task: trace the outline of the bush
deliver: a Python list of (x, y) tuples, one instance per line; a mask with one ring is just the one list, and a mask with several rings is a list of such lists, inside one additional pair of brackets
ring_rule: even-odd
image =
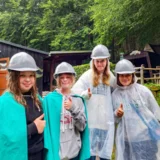
[[(90, 68), (90, 64), (89, 63), (87, 64), (83, 64), (78, 66), (74, 66), (74, 68), (77, 74), (76, 79), (78, 80), (81, 75)], [(116, 65), (110, 62), (110, 68), (113, 73), (114, 70), (115, 66)]]
[(78, 80), (81, 75), (90, 68), (90, 65), (88, 64), (85, 64), (77, 66), (74, 67), (76, 74), (76, 80)]
[(159, 105), (160, 105), (160, 84), (149, 83), (145, 83), (147, 84), (143, 84), (150, 89), (155, 97)]

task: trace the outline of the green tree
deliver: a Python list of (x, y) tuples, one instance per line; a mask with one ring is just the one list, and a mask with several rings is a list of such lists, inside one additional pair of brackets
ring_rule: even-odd
[(42, 16), (41, 8), (39, 6), (41, 2), (41, 0), (6, 0), (5, 2), (1, 0), (0, 3), (0, 22), (1, 20), (0, 27), (0, 37), (5, 40), (6, 40), (20, 44), (24, 45), (29, 46), (36, 48), (35, 44), (33, 47), (33, 40), (36, 37), (37, 33), (36, 27), (35, 27), (38, 23)]
[(94, 22), (94, 26), (93, 33), (97, 35), (96, 41), (99, 42), (106, 44), (110, 44), (113, 40), (113, 38), (116, 44), (116, 45), (124, 43), (126, 41), (130, 43), (133, 38), (133, 41), (138, 43), (143, 46), (144, 44), (149, 43), (154, 43), (160, 40), (159, 36), (160, 32), (159, 27), (160, 23), (159, 18), (160, 20), (160, 4), (158, 0), (151, 0), (153, 1), (145, 0), (94, 0), (95, 4), (91, 7), (90, 11), (92, 12), (92, 19)]
[(89, 1), (83, 0), (69, 0), (63, 1), (65, 0), (54, 1), (48, 0), (48, 2), (43, 4), (42, 6), (44, 10), (44, 14), (42, 19), (40, 23), (39, 30), (40, 35), (41, 35), (49, 39), (51, 48), (53, 50), (73, 50), (88, 49), (92, 48), (93, 44), (93, 38), (91, 33), (92, 27), (92, 21), (90, 21), (90, 16), (87, 11), (89, 3)]

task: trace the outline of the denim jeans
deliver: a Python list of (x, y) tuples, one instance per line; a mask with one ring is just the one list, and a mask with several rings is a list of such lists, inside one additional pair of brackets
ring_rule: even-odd
[(109, 131), (105, 130), (93, 128), (94, 129), (90, 129), (90, 141), (91, 145), (90, 143), (91, 147), (91, 153), (94, 153), (94, 155), (97, 151), (98, 148), (98, 152), (99, 151), (103, 150), (104, 144), (104, 143), (106, 140), (108, 132)]

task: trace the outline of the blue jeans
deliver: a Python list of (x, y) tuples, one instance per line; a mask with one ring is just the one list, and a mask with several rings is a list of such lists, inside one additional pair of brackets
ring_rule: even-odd
[(97, 151), (96, 152), (97, 148), (99, 152), (100, 151), (103, 149), (105, 140), (106, 140), (108, 132), (108, 130), (104, 130), (95, 128), (90, 128), (90, 138), (91, 152), (96, 153)]
[[(96, 156), (92, 156), (88, 159), (86, 160), (96, 160)], [(99, 157), (100, 160), (108, 160), (110, 159), (101, 158)]]

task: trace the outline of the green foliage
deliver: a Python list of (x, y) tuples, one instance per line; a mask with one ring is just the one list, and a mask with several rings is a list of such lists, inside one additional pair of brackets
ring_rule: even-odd
[(97, 38), (97, 42), (105, 43), (109, 43), (114, 39), (117, 44), (120, 44), (130, 37), (134, 37), (136, 41), (142, 44), (153, 42), (160, 40), (158, 36), (160, 33), (159, 27), (160, 23), (159, 18), (160, 20), (160, 9), (159, 11), (160, 5), (159, 0), (151, 0), (153, 1), (147, 0), (94, 0), (95, 4), (90, 8), (91, 16), (94, 22), (94, 26), (93, 33), (98, 34)]
[(93, 45), (93, 38), (91, 32), (93, 24), (90, 19), (90, 14), (86, 12), (88, 7), (92, 2), (88, 0), (60, 0), (58, 1), (52, 0), (0, 0), (0, 18), (1, 22), (0, 27), (0, 35), (1, 39), (7, 40), (13, 42), (24, 45), (39, 49), (48, 51), (53, 50), (80, 50), (82, 49), (87, 50), (92, 49)]
[(78, 80), (81, 75), (90, 68), (90, 65), (88, 64), (82, 64), (84, 65), (74, 66), (74, 67), (76, 74), (76, 80)]
[(117, 64), (115, 64), (111, 62), (110, 63), (110, 69), (113, 73), (114, 72), (115, 66)]
[[(3, 0), (0, 0), (1, 5), (0, 8), (0, 22), (1, 20), (0, 27), (0, 35), (1, 39), (7, 40), (13, 42), (24, 45), (30, 46), (34, 48), (36, 48), (35, 45), (31, 45), (34, 43), (32, 43), (33, 39), (37, 37), (37, 32), (36, 27), (38, 23), (41, 18), (42, 14), (41, 13), (41, 8), (39, 8), (40, 0), (15, 0), (8, 0), (3, 3), (1, 1)], [(5, 11), (4, 9), (5, 7)]]
[(149, 83), (145, 83), (147, 84), (143, 84), (150, 89), (155, 97), (159, 105), (160, 105), (160, 84)]
[[(55, 27), (56, 31), (56, 32), (53, 39), (52, 39), (50, 44), (52, 49), (57, 50), (70, 50), (91, 49), (93, 44), (92, 43), (92, 39), (91, 32), (92, 24), (90, 21), (90, 17), (88, 13), (86, 12), (86, 8), (87, 8), (89, 4), (88, 5), (89, 2), (84, 0), (78, 1), (80, 0), (67, 0), (69, 1), (60, 0), (59, 2), (60, 4), (58, 8), (58, 20), (56, 23), (58, 22), (59, 25)], [(56, 18), (54, 17), (49, 18), (54, 20)], [(57, 14), (56, 12), (56, 14), (55, 17)]]
[[(74, 68), (77, 74), (76, 79), (78, 80), (81, 75), (90, 68), (90, 64), (89, 63), (87, 64), (83, 64), (78, 66), (74, 66)], [(115, 64), (114, 64), (110, 62), (110, 68), (113, 73), (114, 67), (115, 69)]]
[(112, 42), (112, 48), (114, 45), (114, 50), (118, 50), (115, 48), (129, 39), (133, 39), (134, 42), (138, 42), (138, 44), (152, 43), (160, 41), (160, 32), (159, 28), (160, 24), (160, 5), (159, 0), (110, 0), (35, 0), (0, 0), (0, 38), (20, 44), (47, 51), (54, 50), (91, 50), (96, 44), (101, 43), (109, 46)]

